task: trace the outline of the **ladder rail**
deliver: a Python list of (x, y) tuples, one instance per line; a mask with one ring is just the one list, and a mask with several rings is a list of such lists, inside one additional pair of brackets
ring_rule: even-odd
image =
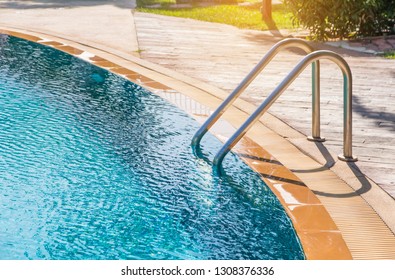
[[(311, 53), (315, 50), (305, 40), (294, 38), (290, 38), (281, 41), (274, 45), (269, 51), (251, 71), (233, 91), (220, 105), (210, 116), (193, 136), (191, 143), (193, 149), (196, 155), (196, 150), (200, 145), (201, 140), (205, 134), (224, 113), (244, 91), (251, 83), (262, 71), (280, 51), (286, 48), (296, 47), (302, 49), (307, 53)], [(313, 75), (312, 79), (313, 87), (313, 96), (320, 95), (315, 91), (319, 91), (319, 61), (313, 63)], [(319, 138), (319, 129), (318, 132), (312, 135)], [(319, 105), (317, 109), (319, 114)]]
[(344, 106), (343, 115), (343, 154), (338, 156), (338, 158), (344, 161), (355, 161), (358, 159), (352, 155), (352, 75), (351, 70), (346, 61), (339, 55), (331, 51), (322, 51), (313, 52), (305, 56), (284, 79), (275, 89), (241, 126), (228, 140), (222, 147), (215, 156), (213, 161), (213, 165), (216, 169), (219, 172), (224, 158), (227, 154), (259, 119), (269, 108), (288, 87), (303, 71), (310, 63), (313, 63), (322, 59), (328, 59), (338, 65), (342, 72), (343, 76)]

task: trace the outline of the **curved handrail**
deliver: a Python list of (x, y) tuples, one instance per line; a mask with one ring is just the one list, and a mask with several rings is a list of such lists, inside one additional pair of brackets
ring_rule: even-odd
[(352, 76), (351, 71), (346, 61), (339, 55), (330, 51), (315, 51), (305, 56), (286, 77), (266, 99), (243, 124), (228, 140), (214, 157), (213, 164), (217, 169), (217, 171), (221, 171), (219, 169), (225, 156), (237, 143), (268, 109), (288, 87), (300, 74), (309, 64), (317, 61), (320, 59), (328, 59), (336, 63), (342, 71), (343, 75), (344, 105), (344, 132), (343, 155), (339, 155), (339, 159), (346, 161), (355, 161), (358, 159), (352, 156)]
[[(304, 40), (296, 38), (289, 38), (281, 41), (274, 45), (269, 51), (261, 60), (252, 70), (233, 91), (213, 113), (198, 130), (193, 137), (191, 144), (193, 148), (195, 153), (200, 144), (201, 139), (204, 135), (232, 104), (266, 66), (276, 55), (279, 52), (283, 49), (293, 47), (297, 47), (303, 50), (307, 53), (311, 53), (315, 50)], [(319, 62), (313, 63), (313, 96), (317, 96), (319, 91)]]

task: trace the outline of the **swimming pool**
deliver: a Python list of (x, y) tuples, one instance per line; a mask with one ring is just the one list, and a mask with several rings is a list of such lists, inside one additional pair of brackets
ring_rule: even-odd
[[(304, 255), (291, 223), (277, 199), (260, 178), (236, 156), (229, 156), (226, 176), (218, 177), (213, 173), (210, 164), (193, 156), (189, 141), (199, 126), (188, 115), (159, 97), (120, 77), (62, 52), (3, 34), (0, 38), (0, 215), (0, 259), (303, 259)], [(202, 148), (209, 158), (222, 144), (212, 136), (208, 136)]]

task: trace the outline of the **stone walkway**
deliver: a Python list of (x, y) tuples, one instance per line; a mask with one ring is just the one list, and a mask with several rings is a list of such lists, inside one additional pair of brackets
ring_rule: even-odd
[(130, 10), (135, 7), (134, 1), (124, 0), (109, 1), (107, 0), (74, 0), (70, 1), (54, 0), (38, 0), (16, 1), (0, 0), (0, 23), (11, 26), (24, 28), (46, 33), (57, 33), (58, 36), (73, 37), (79, 40), (88, 40), (102, 44), (102, 45), (128, 53), (136, 51), (138, 48), (133, 17)]
[[(135, 12), (134, 17), (142, 58), (216, 86), (230, 92), (245, 76), (278, 39), (265, 32), (242, 30), (224, 25), (201, 22), (187, 19), (173, 18)], [(317, 45), (317, 47), (333, 50), (343, 55), (352, 69), (354, 81), (353, 118), (353, 152), (359, 159), (355, 166), (395, 198), (395, 78), (395, 60), (389, 60), (326, 45)], [(342, 75), (335, 65), (324, 61), (322, 66), (321, 103), (322, 136), (326, 137), (325, 146), (336, 155), (342, 152), (342, 127), (343, 123), (342, 108)], [(307, 136), (311, 133), (311, 90), (310, 71), (305, 71), (268, 111)], [(258, 105), (266, 97), (301, 58), (300, 54), (293, 52), (283, 52), (244, 93), (243, 98)], [(336, 157), (332, 156), (327, 165), (332, 164)]]
[[(135, 2), (126, 0), (110, 1), (69, 1), (65, 4), (59, 0), (5, 1), (0, 0), (0, 25), (17, 27), (74, 39), (82, 43), (87, 41), (101, 44), (117, 51), (134, 55), (228, 91), (233, 89), (279, 38), (273, 36), (268, 32), (242, 30), (225, 25), (201, 22), (187, 19), (166, 17), (136, 12), (131, 14)], [(352, 167), (359, 169), (395, 198), (395, 60), (390, 60), (327, 45), (317, 45), (317, 47), (332, 49), (342, 54), (350, 65), (354, 78), (354, 145), (354, 153), (360, 160)], [(330, 151), (326, 158), (326, 165), (331, 166), (342, 149), (342, 80), (341, 73), (332, 63), (322, 63), (322, 113), (322, 136), (326, 137), (325, 147)], [(311, 98), (310, 71), (305, 71), (279, 99), (270, 110), (271, 113), (302, 133), (308, 135), (311, 129)], [(274, 88), (301, 58), (300, 52), (288, 51), (280, 54), (244, 94), (243, 98), (256, 104), (260, 103)], [(292, 143), (298, 145), (296, 140), (289, 138)]]

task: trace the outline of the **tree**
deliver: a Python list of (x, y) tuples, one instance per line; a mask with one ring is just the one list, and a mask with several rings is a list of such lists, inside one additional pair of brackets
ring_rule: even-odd
[(262, 20), (266, 23), (270, 30), (271, 29), (277, 29), (277, 27), (272, 17), (272, 0), (262, 0), (262, 5), (260, 10), (262, 15)]
[(273, 21), (272, 16), (272, 0), (262, 0), (262, 4), (261, 9), (262, 18), (265, 22), (272, 21)]
[(284, 4), (288, 5), (294, 16), (294, 21), (299, 24), (308, 29), (312, 38), (318, 40), (325, 40), (333, 38), (348, 38), (359, 35), (377, 35), (382, 33), (386, 27), (384, 26), (385, 22), (388, 26), (388, 14), (395, 14), (383, 12), (393, 7), (394, 0), (349, 0), (345, 1), (333, 0), (284, 0)]

